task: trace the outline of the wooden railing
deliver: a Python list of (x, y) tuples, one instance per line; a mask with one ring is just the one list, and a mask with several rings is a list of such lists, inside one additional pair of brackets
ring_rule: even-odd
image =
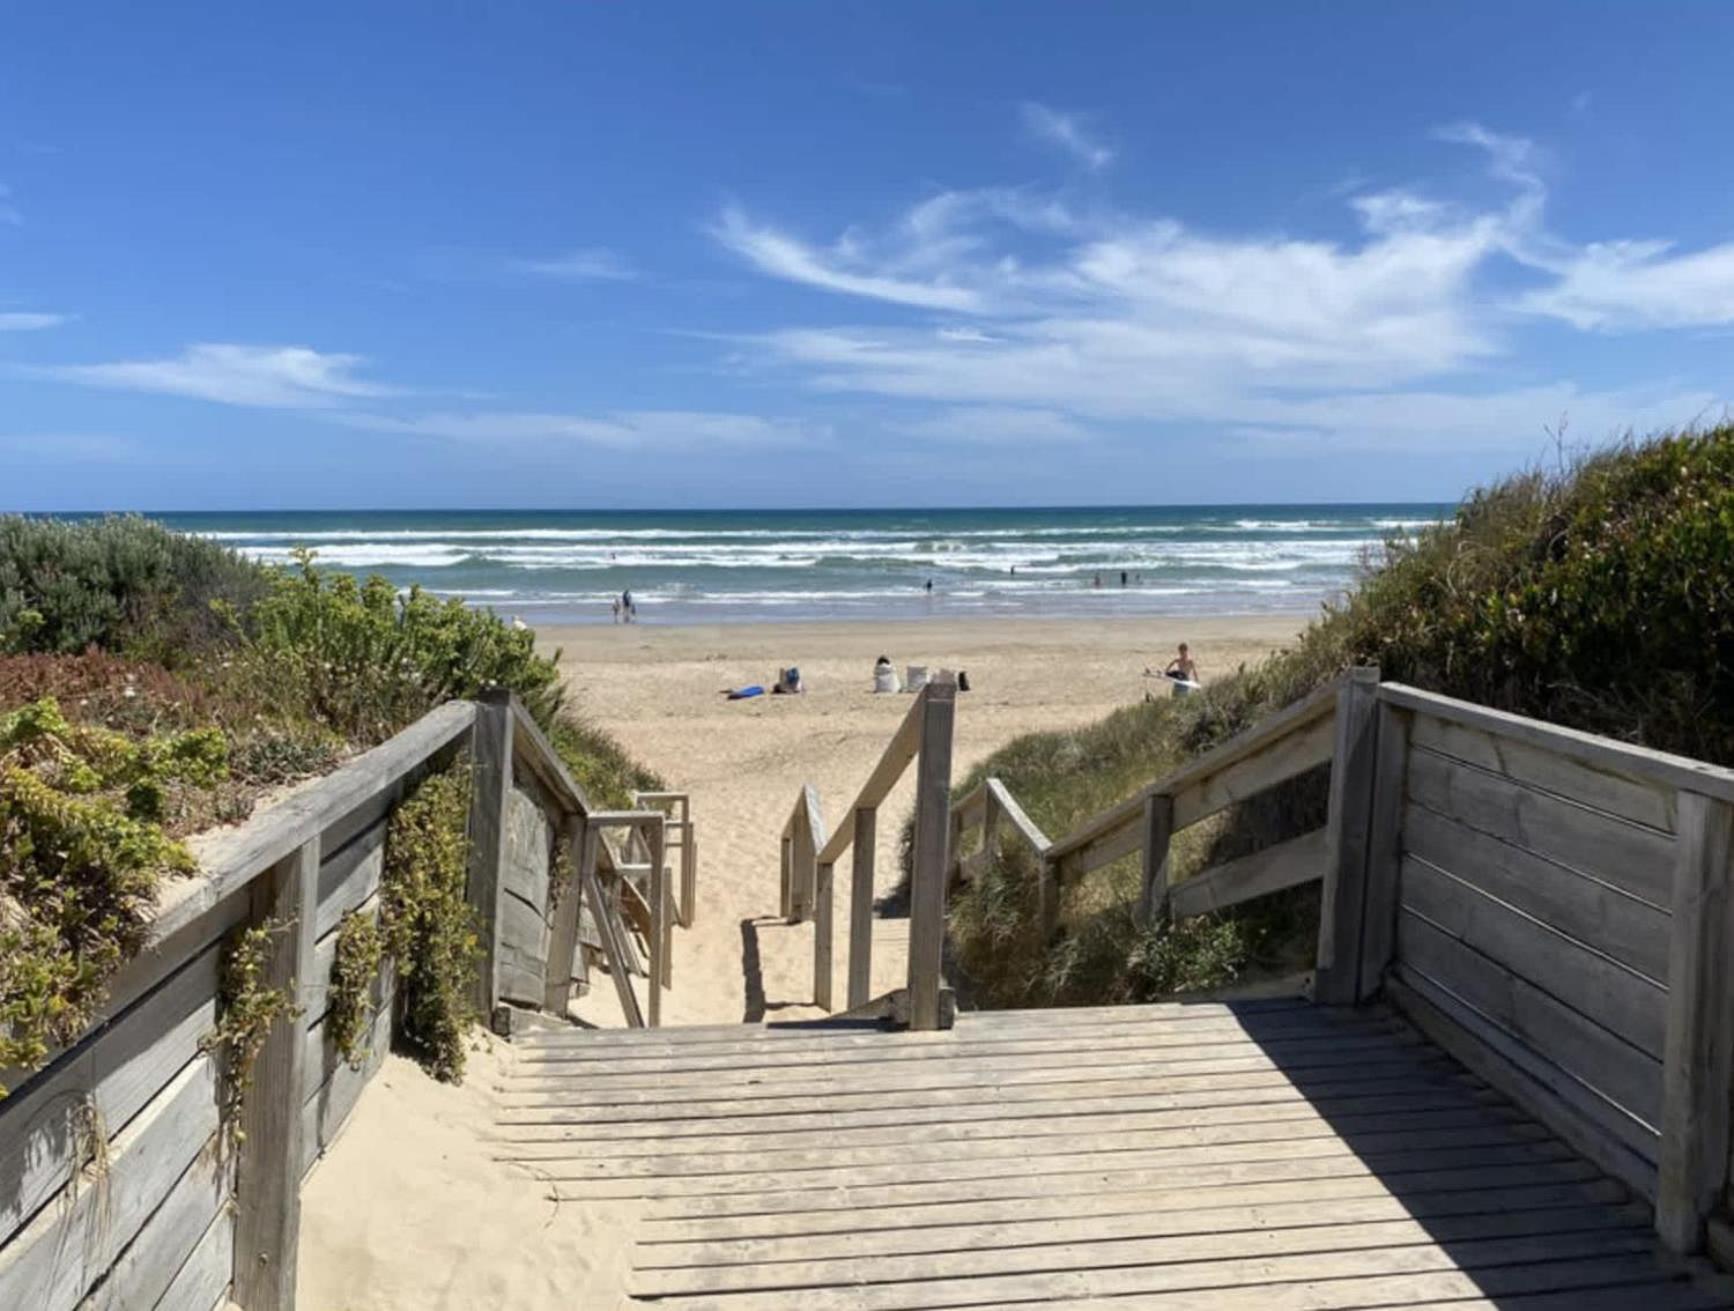
[[(604, 935), (623, 935), (601, 880), (624, 881), (601, 850), (600, 835), (612, 825), (640, 833), (651, 853), (651, 907), (670, 905), (661, 856), (664, 810), (596, 811), (524, 708), (504, 693), (442, 705), (399, 734), (233, 828), (199, 843), (200, 874), (169, 883), (140, 953), (117, 972), (96, 1023), (40, 1071), (0, 1073), (11, 1094), (0, 1100), (0, 1307), (60, 1311), (92, 1306), (219, 1306), (230, 1300), (247, 1311), (286, 1311), (294, 1306), (301, 1181), (344, 1122), (391, 1043), (396, 981), (387, 969), (371, 993), (376, 1013), (359, 1064), (346, 1060), (329, 1033), (330, 984), (340, 926), (347, 915), (378, 915), (389, 818), (416, 778), (468, 747), (473, 765), (468, 894), (479, 920), (482, 958), (473, 1002), (486, 1020), (522, 1005), (566, 1013), (581, 896), (552, 896), (549, 865), (554, 841), (572, 844), (572, 874)], [(221, 1124), (218, 1058), (204, 1043), (220, 1015), (223, 946), (237, 930), (270, 925), (272, 948), (261, 985), (287, 989), (297, 1010), (273, 1024), (256, 1058), (236, 1126)], [(667, 913), (647, 931), (652, 950), (651, 1020), (655, 1023), (670, 958)], [(642, 1023), (618, 941), (608, 954), (629, 1023)], [(98, 1187), (82, 1182), (97, 1160), (104, 1162)], [(233, 1152), (220, 1146), (225, 1130), (236, 1129)]]
[(667, 817), (665, 824), (665, 843), (670, 858), (679, 852), (680, 880), (676, 911), (679, 927), (691, 929), (696, 919), (698, 848), (689, 795), (683, 792), (641, 791), (633, 794), (634, 806), (640, 809), (654, 809), (663, 811)]
[(912, 762), (917, 762), (915, 829), (911, 877), (906, 1008), (911, 1029), (938, 1029), (945, 1020), (941, 983), (948, 848), (951, 758), (956, 691), (955, 677), (941, 672), (921, 690), (873, 770), (836, 829), (827, 836), (816, 789), (803, 785), (781, 837), (781, 911), (785, 918), (798, 921), (812, 915), (815, 927), (814, 984), (815, 1005), (832, 1009), (834, 867), (846, 852), (853, 851), (849, 903), (847, 1007), (852, 1011), (870, 1005), (872, 939), (878, 810)]
[[(1392, 684), (1379, 685), (1376, 671), (1358, 669), (1049, 842), (994, 778), (956, 804), (952, 873), (975, 878), (1011, 835), (1039, 858), (1043, 923), (1052, 931), (1064, 882), (1134, 854), (1142, 858), (1141, 914), (1185, 919), (1318, 879), (1323, 885), (1313, 998), (1331, 1004), (1363, 1003), (1381, 992), (1432, 1038), (1656, 1207), (1656, 1230), (1673, 1250), (1693, 1252), (1710, 1237), (1725, 1265), (1734, 1260), (1734, 1225), (1727, 1224), (1734, 1154), (1734, 771)], [(1326, 825), (1176, 882), (1167, 869), (1172, 835), (1214, 813), (1327, 763), (1331, 772)]]
[[(1354, 826), (1365, 824), (1364, 807), (1356, 807), (1354, 779), (1335, 770), (1327, 825), (1175, 882), (1170, 876), (1170, 849), (1175, 834), (1231, 806), (1334, 760), (1367, 763), (1353, 736), (1367, 716), (1377, 681), (1376, 671), (1357, 669), (1087, 820), (1058, 840), (1048, 840), (997, 778), (989, 778), (958, 803), (954, 811), (953, 852), (973, 851), (952, 861), (953, 873), (968, 880), (981, 870), (1008, 831), (1037, 857), (1039, 864), (1039, 912), (1044, 934), (1050, 938), (1057, 929), (1061, 897), (1066, 883), (1119, 860), (1138, 855), (1142, 868), (1138, 913), (1144, 921), (1166, 914), (1179, 920), (1215, 911), (1307, 882), (1332, 879), (1335, 850), (1343, 849), (1352, 863), (1359, 848)], [(1324, 994), (1337, 995), (1334, 937), (1321, 944), (1319, 965)]]

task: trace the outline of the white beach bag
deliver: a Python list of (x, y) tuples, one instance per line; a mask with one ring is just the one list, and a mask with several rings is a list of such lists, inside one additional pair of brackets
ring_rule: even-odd
[(925, 687), (928, 681), (928, 667), (918, 665), (908, 665), (906, 671), (905, 686), (904, 690), (915, 693)]

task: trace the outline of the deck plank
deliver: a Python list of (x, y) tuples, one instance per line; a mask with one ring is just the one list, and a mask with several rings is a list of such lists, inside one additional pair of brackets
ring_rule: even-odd
[(764, 1025), (624, 1034), (538, 1033), (522, 1044), (496, 1091), (499, 1108), (491, 1150), (556, 1199), (625, 1200), (638, 1207), (630, 1287), (637, 1304), (689, 1311), (884, 1311), (1031, 1306), (1078, 1311), (1407, 1307), (1683, 1311), (1734, 1305), (1720, 1288), (1658, 1264), (1646, 1206), (1390, 1013), (1329, 1011), (1285, 999), (1248, 1005), (1204, 1004), (963, 1015), (954, 1031), (900, 1035), (861, 1025)]

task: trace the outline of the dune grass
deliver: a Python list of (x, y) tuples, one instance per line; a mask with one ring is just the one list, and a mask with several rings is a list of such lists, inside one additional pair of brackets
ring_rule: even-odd
[[(1355, 589), (1302, 632), (1292, 647), (1216, 681), (1196, 697), (1129, 706), (1082, 730), (1021, 737), (990, 757), (957, 786), (959, 799), (987, 775), (998, 776), (1047, 834), (1058, 838), (1090, 816), (1359, 663), (1379, 666), (1384, 677), (1510, 711), (1723, 764), (1734, 764), (1734, 424), (1665, 435), (1518, 474), (1471, 493), (1448, 523), (1385, 542), (1369, 554)], [(1097, 872), (1065, 891), (1059, 940), (1044, 946), (1034, 932), (1033, 868), (1009, 848), (998, 854), (987, 876), (954, 898), (950, 926), (953, 953), (983, 1005), (1020, 1005), (1137, 1000), (1305, 963), (1316, 927), (1317, 890), (1303, 889), (1177, 927), (1138, 928), (1130, 914), (1138, 877), (1130, 860)], [(1325, 820), (1326, 780), (1320, 770), (1179, 835), (1172, 858), (1175, 877), (1304, 832)]]

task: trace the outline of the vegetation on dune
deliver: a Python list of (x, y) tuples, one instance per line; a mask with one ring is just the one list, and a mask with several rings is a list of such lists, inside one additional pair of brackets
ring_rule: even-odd
[[(1292, 648), (1214, 682), (1200, 696), (1130, 706), (1082, 730), (1021, 737), (982, 763), (956, 790), (960, 798), (988, 774), (1001, 778), (1035, 821), (1053, 837), (1357, 664), (1378, 665), (1383, 678), (1717, 763), (1734, 764), (1734, 425), (1627, 444), (1550, 470), (1532, 470), (1471, 493), (1448, 523), (1389, 541), (1369, 560), (1358, 587), (1304, 631)], [(1130, 913), (1138, 877), (1132, 861), (1120, 862), (1066, 888), (1057, 942), (1038, 943), (1031, 862), (1007, 847), (980, 881), (954, 898), (950, 928), (955, 956), (985, 1005), (1132, 1000), (1227, 982), (1249, 970), (1304, 960), (1316, 922), (1316, 888), (1268, 898), (1230, 915), (1141, 930)], [(1322, 770), (1179, 834), (1172, 857), (1175, 877), (1298, 833), (1324, 821), (1326, 788)]]
[[(600, 805), (624, 805), (632, 789), (660, 786), (610, 739), (565, 708), (556, 661), (537, 654), (532, 633), (459, 603), (319, 569), (308, 554), (290, 569), (260, 567), (217, 545), (129, 515), (69, 522), (0, 516), (0, 1068), (32, 1069), (89, 1025), (115, 970), (140, 946), (162, 881), (195, 869), (181, 837), (217, 823), (241, 821), (267, 789), (328, 771), (346, 755), (378, 743), (445, 701), (503, 686), (518, 694)], [(460, 1073), (473, 930), (462, 912), (466, 783), (453, 774), (426, 781), (397, 834), (383, 951), (369, 955), (362, 930), (351, 928), (339, 992), (357, 1002), (340, 1022), (345, 1034), (366, 1023), (366, 1000), (385, 949), (409, 988), (409, 1039), (442, 1078)], [(240, 989), (216, 1040), (243, 1068), (252, 1028), (269, 1002)], [(238, 943), (257, 975), (270, 938)]]

